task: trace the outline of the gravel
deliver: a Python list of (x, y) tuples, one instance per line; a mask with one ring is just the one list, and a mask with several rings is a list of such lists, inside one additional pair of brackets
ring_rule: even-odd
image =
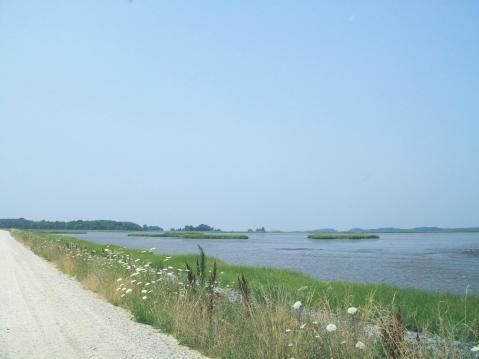
[(179, 358), (184, 359), (195, 358), (206, 358), (199, 353), (179, 345), (173, 337), (161, 333), (150, 326), (134, 322), (131, 316), (126, 310), (113, 306), (95, 294), (82, 288), (80, 284), (59, 271), (43, 259), (35, 255), (31, 251), (15, 241), (7, 231), (0, 231), (0, 358), (51, 358)]

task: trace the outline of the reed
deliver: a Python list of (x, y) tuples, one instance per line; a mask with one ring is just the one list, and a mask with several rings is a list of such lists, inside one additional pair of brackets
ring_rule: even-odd
[(376, 239), (380, 238), (379, 235), (374, 234), (352, 233), (314, 233), (309, 235), (308, 236), (309, 239), (325, 239), (323, 240), (332, 239)]
[(176, 232), (152, 233), (129, 233), (128, 236), (147, 237), (161, 237), (172, 238), (195, 239), (248, 239), (247, 235), (238, 234), (218, 233), (213, 233), (191, 232), (182, 232), (178, 231)]

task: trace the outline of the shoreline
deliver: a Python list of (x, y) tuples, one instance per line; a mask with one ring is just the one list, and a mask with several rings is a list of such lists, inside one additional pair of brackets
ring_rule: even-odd
[[(410, 288), (395, 287), (389, 285), (373, 283), (359, 283), (343, 281), (323, 281), (294, 270), (256, 266), (245, 266), (229, 264), (221, 260), (211, 257), (207, 257), (208, 262), (216, 261), (223, 272), (222, 279), (229, 283), (235, 283), (238, 275), (242, 272), (248, 280), (252, 291), (260, 290), (262, 286), (268, 283), (275, 283), (290, 294), (296, 293), (299, 287), (309, 287), (314, 294), (312, 300), (317, 300), (319, 293), (329, 292), (328, 299), (333, 308), (339, 305), (341, 298), (350, 297), (354, 302), (366, 303), (372, 294), (379, 304), (389, 306), (392, 302), (404, 308), (406, 323), (409, 323), (411, 329), (415, 328), (416, 323), (427, 323), (438, 315), (433, 308), (441, 303), (447, 303), (449, 318), (454, 321), (461, 321), (464, 317), (464, 295), (449, 293), (440, 293)], [(78, 239), (51, 234), (41, 234), (30, 232), (37, 235), (61, 239), (76, 245), (103, 250), (107, 248), (116, 248), (128, 253), (137, 258), (162, 267), (164, 257), (172, 257), (168, 262), (175, 266), (184, 267), (184, 262), (195, 263), (196, 254), (157, 254), (144, 250), (120, 247), (116, 245), (105, 245)], [(468, 306), (467, 310), (471, 311), (469, 318), (479, 318), (479, 295), (473, 294), (467, 294)], [(474, 326), (479, 332), (479, 322), (475, 322)], [(421, 308), (417, 315), (410, 314), (416, 312)]]

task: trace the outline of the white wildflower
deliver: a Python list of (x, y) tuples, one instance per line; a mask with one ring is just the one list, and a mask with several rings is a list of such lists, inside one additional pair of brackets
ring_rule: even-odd
[(125, 294), (128, 294), (132, 292), (132, 288), (131, 290), (130, 288), (126, 290)]
[(143, 296), (142, 299), (145, 300), (147, 299), (147, 296)]
[(354, 307), (350, 307), (347, 309), (347, 313), (351, 315), (353, 315), (357, 313), (358, 309), (359, 308)]
[(123, 281), (122, 280), (121, 276), (120, 278), (117, 279), (117, 282)]
[(329, 323), (326, 327), (326, 330), (329, 332), (333, 332), (337, 330), (337, 326), (336, 325), (331, 323), (330, 325)]
[(302, 325), (301, 323), (300, 329), (304, 329), (306, 326), (306, 325), (304, 322)]
[(298, 301), (293, 304), (293, 309), (297, 310), (300, 309), (302, 304), (301, 301)]
[(479, 345), (472, 347), (471, 350), (473, 352), (478, 352), (479, 350)]
[(360, 341), (358, 341), (355, 345), (356, 348), (362, 350), (366, 348), (364, 347), (366, 347), (364, 343)]

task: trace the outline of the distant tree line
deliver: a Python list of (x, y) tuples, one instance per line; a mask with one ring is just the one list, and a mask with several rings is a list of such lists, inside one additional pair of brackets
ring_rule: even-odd
[(158, 226), (150, 226), (145, 224), (142, 228), (143, 228), (143, 231), (163, 231), (163, 228)]
[(215, 228), (205, 224), (201, 224), (197, 226), (189, 225), (184, 226), (186, 227), (174, 229), (176, 228), (171, 228), (170, 231), (197, 231), (201, 232), (214, 231), (222, 231), (219, 229), (215, 229)]
[(253, 229), (248, 229), (248, 232), (258, 232), (262, 233), (266, 232), (264, 225), (263, 227), (258, 228), (253, 231)]
[(108, 220), (78, 220), (65, 222), (63, 221), (44, 221), (46, 220), (36, 221), (29, 220), (22, 218), (17, 219), (0, 219), (0, 228), (9, 228), (41, 230), (113, 230), (136, 231), (157, 230), (161, 232), (162, 228), (157, 226), (146, 226), (148, 225), (141, 226), (138, 224), (131, 222), (127, 222)]

